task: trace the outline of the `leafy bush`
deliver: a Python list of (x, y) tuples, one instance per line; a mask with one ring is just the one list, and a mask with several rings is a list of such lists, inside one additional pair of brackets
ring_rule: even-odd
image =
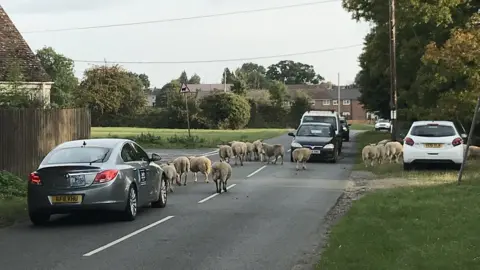
[(200, 107), (202, 110), (201, 115), (209, 124), (210, 128), (237, 129), (243, 128), (248, 124), (250, 117), (250, 110), (251, 108), (249, 103), (244, 97), (231, 93), (226, 93), (222, 92), (207, 96), (203, 98), (200, 103)]
[(1, 171), (0, 174), (0, 199), (6, 198), (21, 197), (25, 197), (27, 192), (27, 186), (26, 181), (11, 173), (6, 171)]

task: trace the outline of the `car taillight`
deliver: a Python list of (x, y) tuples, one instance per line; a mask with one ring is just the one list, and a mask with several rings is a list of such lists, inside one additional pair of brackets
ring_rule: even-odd
[(41, 185), (42, 183), (40, 176), (35, 172), (31, 172), (33, 173), (30, 173), (29, 178), (29, 182), (36, 185)]
[(414, 144), (414, 143), (413, 139), (412, 139), (408, 137), (406, 137), (404, 141), (405, 143), (406, 144), (410, 146), (413, 146)]
[(462, 138), (456, 138), (452, 141), (452, 145), (455, 146), (461, 145), (463, 142)]
[(111, 181), (115, 179), (118, 174), (119, 171), (117, 170), (111, 169), (113, 170), (106, 170), (101, 172), (97, 174), (94, 180), (94, 183), (103, 183)]

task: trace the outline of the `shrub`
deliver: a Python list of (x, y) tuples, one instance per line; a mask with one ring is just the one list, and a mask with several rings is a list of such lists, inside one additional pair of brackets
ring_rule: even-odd
[(202, 110), (201, 115), (207, 122), (210, 128), (237, 129), (243, 128), (248, 124), (250, 117), (250, 110), (251, 108), (249, 103), (244, 97), (231, 93), (226, 93), (222, 92), (207, 96), (203, 98), (200, 103), (200, 107)]
[(15, 175), (9, 172), (5, 171), (1, 171), (0, 174), (0, 199), (6, 198), (21, 197), (25, 197), (27, 192), (27, 185), (26, 181)]

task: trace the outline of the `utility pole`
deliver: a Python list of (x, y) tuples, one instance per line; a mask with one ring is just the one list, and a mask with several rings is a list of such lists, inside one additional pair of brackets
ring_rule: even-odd
[(396, 142), (397, 134), (397, 128), (398, 130), (397, 121), (397, 83), (396, 60), (396, 37), (395, 4), (395, 0), (390, 0), (389, 24), (390, 50), (390, 87), (391, 85), (390, 94), (390, 106), (391, 112), (390, 117), (392, 121), (391, 140)]
[(226, 67), (224, 70), (224, 92), (227, 92), (227, 77), (226, 74), (227, 76), (226, 71)]
[(340, 77), (340, 73), (338, 73), (338, 96), (337, 98), (338, 102), (337, 100), (338, 111), (339, 117), (341, 114), (341, 94)]

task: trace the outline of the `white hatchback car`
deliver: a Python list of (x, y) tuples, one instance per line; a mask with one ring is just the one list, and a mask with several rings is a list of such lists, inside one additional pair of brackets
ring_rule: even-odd
[(410, 170), (414, 164), (424, 164), (428, 163), (433, 164), (437, 163), (453, 165), (459, 169), (463, 161), (464, 150), (463, 141), (468, 136), (465, 134), (459, 134), (453, 122), (449, 121), (414, 121), (404, 139), (403, 152), (404, 170)]

